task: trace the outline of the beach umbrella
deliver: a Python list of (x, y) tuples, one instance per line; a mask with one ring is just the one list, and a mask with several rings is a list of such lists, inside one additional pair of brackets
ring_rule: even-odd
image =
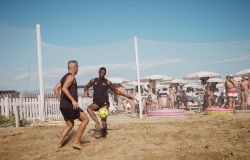
[(159, 82), (164, 81), (170, 81), (174, 78), (165, 75), (159, 74), (156, 74), (147, 76), (141, 78), (143, 82), (144, 81), (148, 81), (149, 82), (151, 87), (153, 90), (154, 93), (157, 84), (159, 84)]
[(130, 80), (128, 80), (123, 78), (117, 77), (111, 77), (107, 78), (109, 80), (113, 83), (122, 83), (128, 81)]
[(185, 80), (196, 80), (204, 78), (220, 78), (221, 76), (221, 74), (215, 72), (207, 71), (200, 71), (202, 72), (198, 72), (192, 73), (184, 77)]
[(156, 75), (151, 75), (140, 78), (143, 80), (161, 80), (166, 81), (170, 81), (174, 78), (165, 75), (159, 74), (154, 74)]
[(204, 86), (205, 85), (208, 79), (211, 78), (220, 78), (221, 76), (221, 74), (215, 72), (207, 71), (202, 71), (200, 72), (196, 72), (188, 75), (183, 78), (183, 79), (188, 80), (201, 80), (201, 82)]
[(212, 82), (221, 83), (225, 82), (223, 79), (219, 78), (209, 78), (207, 82)]
[(180, 79), (173, 79), (171, 83), (176, 84), (187, 84), (187, 81)]
[(248, 75), (250, 74), (250, 69), (246, 69), (242, 70), (236, 73), (235, 76), (239, 76)]
[[(136, 81), (127, 81), (129, 82), (124, 82), (124, 84), (135, 86), (138, 86), (138, 82)], [(140, 85), (144, 86), (148, 85), (148, 82), (140, 82)]]

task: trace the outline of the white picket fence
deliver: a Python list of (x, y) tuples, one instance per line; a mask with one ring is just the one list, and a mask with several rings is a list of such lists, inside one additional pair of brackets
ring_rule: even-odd
[[(16, 123), (20, 122), (19, 121), (19, 120), (23, 120), (25, 119), (34, 123), (39, 122), (39, 98), (10, 98), (6, 97), (4, 98), (0, 98), (0, 114), (9, 117), (12, 112), (15, 115), (16, 119)], [(59, 102), (54, 98), (47, 98), (46, 100), (45, 98), (44, 112), (45, 120), (63, 120), (63, 118), (60, 112)]]

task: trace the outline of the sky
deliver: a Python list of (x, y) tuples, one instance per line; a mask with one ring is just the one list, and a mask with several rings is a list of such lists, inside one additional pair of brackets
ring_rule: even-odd
[[(139, 37), (139, 54), (142, 76), (150, 74), (165, 74), (175, 77), (180, 78), (189, 73), (201, 70), (217, 71), (223, 74), (234, 73), (242, 69), (250, 68), (250, 0), (122, 0), (71, 0), (27, 0), (23, 1), (17, 0), (0, 0), (0, 52), (1, 56), (0, 73), (5, 76), (0, 77), (0, 89), (15, 89), (19, 90), (34, 89), (38, 87), (35, 31), (35, 25), (40, 23), (43, 45), (43, 63), (45, 83), (45, 88), (51, 89), (54, 85), (67, 70), (65, 66), (69, 59), (78, 59), (81, 69), (78, 78), (80, 82), (85, 83), (97, 73), (98, 67), (106, 65), (110, 72), (108, 76), (121, 77), (128, 79), (135, 79), (136, 74), (135, 70), (134, 47), (133, 36)], [(194, 62), (200, 62), (209, 61), (195, 66)]]

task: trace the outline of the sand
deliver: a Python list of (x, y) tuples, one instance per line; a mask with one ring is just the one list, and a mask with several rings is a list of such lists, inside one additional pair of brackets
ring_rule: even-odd
[[(57, 135), (63, 128), (65, 122), (48, 122), (44, 124), (30, 127), (20, 128), (0, 128), (0, 160), (35, 160), (39, 159), (44, 160), (118, 160), (155, 160), (180, 159), (250, 159), (250, 112), (244, 113), (240, 112), (233, 115), (223, 116), (217, 116), (205, 115), (202, 113), (188, 113), (183, 117), (160, 118), (144, 117), (143, 119), (133, 118), (125, 115), (113, 116), (109, 117), (109, 133), (106, 138), (96, 139), (90, 133), (94, 126), (93, 122), (90, 123), (82, 138), (82, 142), (84, 146), (84, 150), (79, 151), (72, 148), (72, 144), (75, 135), (72, 131), (72, 136), (68, 143), (58, 152), (54, 152), (53, 147), (57, 141)], [(77, 123), (74, 129), (77, 130)]]

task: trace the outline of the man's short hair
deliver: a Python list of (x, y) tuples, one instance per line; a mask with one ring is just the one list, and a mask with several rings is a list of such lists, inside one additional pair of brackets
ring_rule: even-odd
[(68, 62), (68, 69), (69, 69), (71, 64), (77, 64), (78, 66), (78, 62), (75, 60), (71, 60), (69, 61)]
[(106, 74), (106, 68), (104, 67), (100, 67), (99, 71), (104, 70)]

